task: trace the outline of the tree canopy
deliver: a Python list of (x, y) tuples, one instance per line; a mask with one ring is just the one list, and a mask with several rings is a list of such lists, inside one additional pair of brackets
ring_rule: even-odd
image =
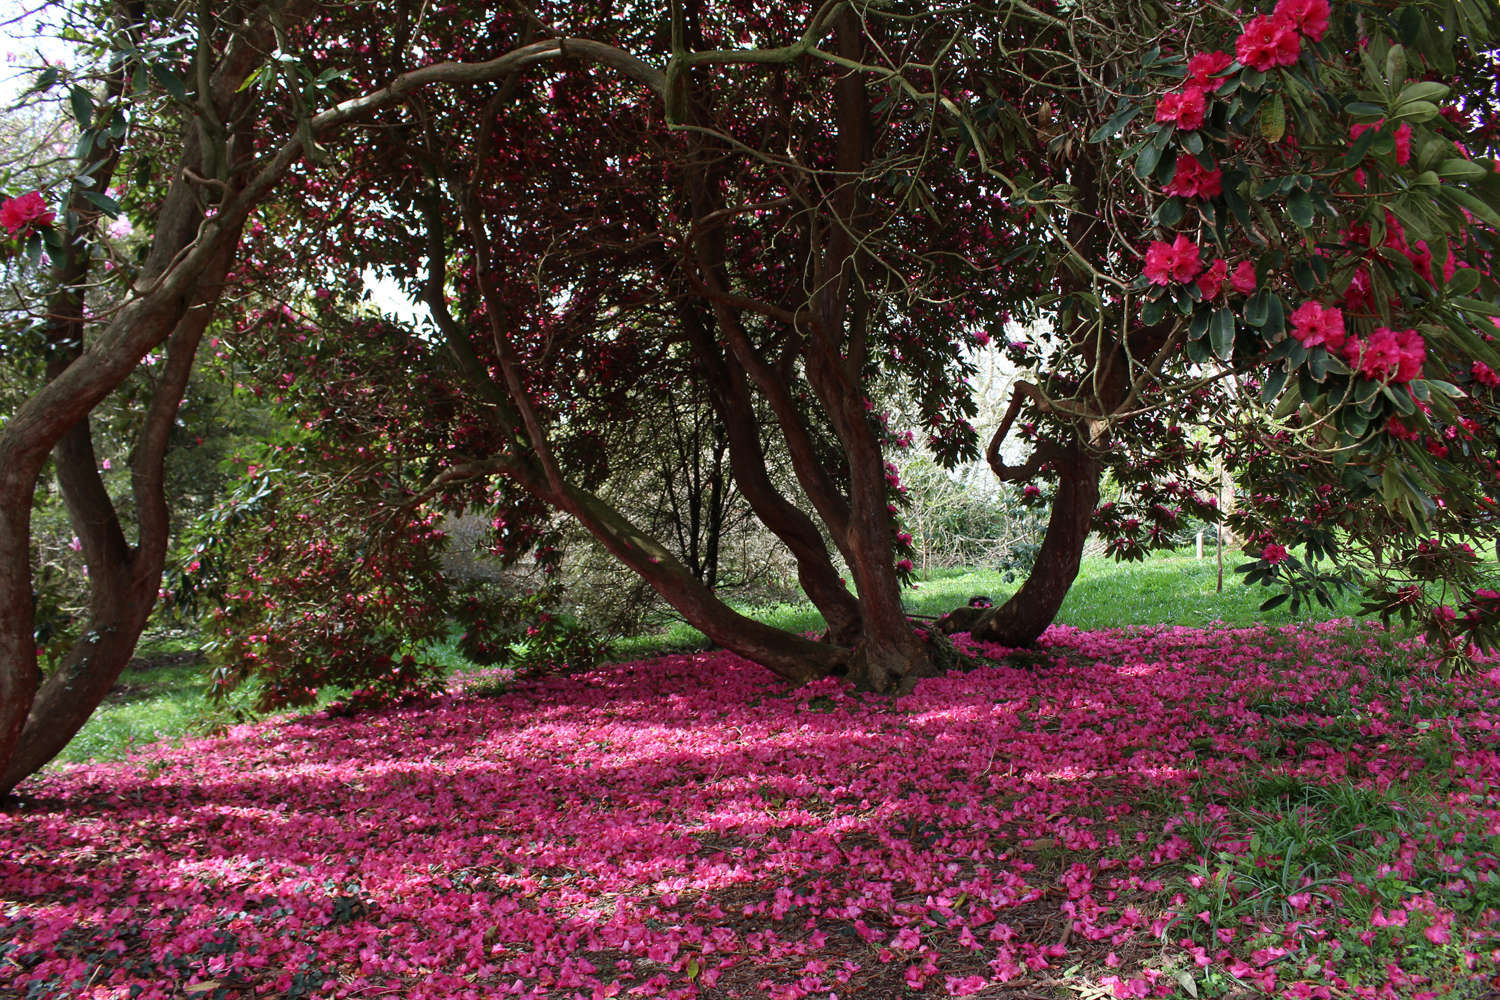
[[(1218, 517), (1205, 481), (1216, 461), (1240, 481), (1233, 521), (1254, 557), (1246, 572), (1301, 602), (1350, 580), (1367, 585), (1372, 612), (1418, 615), (1453, 655), (1492, 637), (1500, 596), (1478, 585), (1473, 541), (1496, 534), (1496, 137), (1495, 10), (1470, 0), (1406, 4), (1293, 0), (1243, 11), (1160, 2), (785, 5), (677, 0), (659, 10), (607, 2), (523, 5), (291, 3), (190, 12), (124, 5), (82, 9), (97, 71), (48, 69), (38, 86), (66, 89), (82, 134), (71, 179), (42, 194), (17, 190), (0, 213), (14, 251), (47, 249), (44, 374), (0, 432), (0, 750), (7, 789), (64, 744), (118, 674), (158, 594), (167, 524), (159, 469), (198, 339), (216, 314), (265, 348), (266, 367), (300, 392), (308, 429), (372, 476), (372, 502), (421, 526), (434, 509), (506, 504), (496, 545), (533, 540), (542, 509), (568, 514), (714, 641), (798, 682), (835, 672), (876, 690), (899, 690), (953, 662), (947, 644), (906, 619), (899, 592), (911, 566), (893, 454), (907, 443), (879, 402), (894, 387), (916, 401), (927, 448), (946, 464), (983, 454), (996, 475), (1051, 501), (1051, 517), (1032, 575), (1007, 602), (945, 623), (1011, 646), (1032, 642), (1054, 618), (1092, 529), (1125, 559), (1162, 543), (1182, 516)], [(609, 500), (611, 443), (643, 427), (688, 385), (716, 419), (737, 493), (796, 560), (800, 583), (829, 625), (821, 642), (779, 631), (733, 611), (667, 541), (652, 536)], [(43, 684), (32, 631), (28, 509), (49, 453), (74, 514), (95, 593), (89, 629)], [(134, 457), (139, 539), (127, 545), (93, 457), (87, 415), (149, 357), (165, 349)], [(976, 438), (971, 352), (995, 342), (1023, 371), (988, 443)], [(359, 316), (346, 301), (370, 268), (395, 273), (429, 310), (427, 325)], [(124, 212), (151, 236), (138, 262), (101, 254), (100, 216)], [(1105, 476), (1125, 491), (1101, 507)]]

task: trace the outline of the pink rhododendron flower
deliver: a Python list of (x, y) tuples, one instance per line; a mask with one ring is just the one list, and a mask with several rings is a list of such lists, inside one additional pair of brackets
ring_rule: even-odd
[(1208, 198), (1215, 197), (1222, 193), (1222, 171), (1218, 168), (1204, 169), (1195, 157), (1183, 156), (1178, 159), (1174, 175), (1165, 187), (1166, 193), (1187, 198)]
[(1367, 378), (1373, 381), (1404, 383), (1420, 377), (1426, 353), (1425, 340), (1414, 330), (1394, 330), (1380, 326), (1364, 341), (1352, 339), (1344, 344), (1343, 356)]
[(1473, 361), (1471, 368), (1472, 377), (1478, 382), (1492, 388), (1500, 388), (1500, 376), (1482, 361)]
[(1232, 287), (1238, 292), (1248, 295), (1254, 292), (1257, 285), (1255, 269), (1253, 263), (1247, 260), (1242, 262), (1236, 267), (1229, 280)]
[(1332, 352), (1344, 345), (1346, 336), (1343, 313), (1337, 306), (1325, 306), (1310, 299), (1291, 314), (1292, 334), (1306, 348), (1323, 346)]
[(1413, 441), (1417, 440), (1420, 436), (1416, 431), (1409, 428), (1399, 419), (1393, 417), (1388, 420), (1385, 428), (1387, 433), (1400, 440)]
[(1287, 548), (1275, 542), (1266, 545), (1262, 551), (1261, 558), (1272, 565), (1277, 565), (1284, 561), (1288, 556)]
[(1174, 122), (1179, 128), (1191, 131), (1202, 127), (1205, 121), (1207, 104), (1205, 89), (1191, 82), (1181, 91), (1173, 91), (1159, 97), (1154, 119), (1159, 122)]
[(1211, 77), (1226, 70), (1234, 59), (1227, 51), (1213, 51), (1194, 55), (1189, 60), (1187, 66), (1189, 79), (1215, 90), (1223, 81), (1211, 81)]
[(1199, 276), (1196, 283), (1201, 295), (1205, 300), (1214, 298), (1218, 296), (1227, 277), (1227, 263), (1222, 257), (1215, 260), (1208, 270)]
[(50, 226), (55, 220), (55, 213), (48, 206), (39, 191), (32, 191), (18, 197), (9, 199), (0, 205), (0, 227), (4, 228), (9, 236), (16, 237), (28, 235), (38, 229)]
[(1179, 234), (1172, 244), (1154, 240), (1147, 249), (1144, 273), (1152, 284), (1166, 285), (1174, 282), (1185, 283), (1192, 280), (1202, 269), (1198, 246), (1188, 236)]
[(1279, 0), (1274, 9), (1273, 18), (1283, 21), (1292, 25), (1305, 36), (1314, 41), (1320, 41), (1330, 26), (1330, 5), (1328, 0)]
[(1412, 130), (1409, 124), (1403, 122), (1395, 131), (1394, 136), (1396, 162), (1401, 165), (1407, 164), (1411, 159)]
[(1292, 23), (1279, 17), (1262, 15), (1254, 18), (1248, 23), (1236, 43), (1236, 56), (1243, 65), (1262, 71), (1294, 64), (1300, 55), (1301, 39)]
[(1354, 312), (1367, 311), (1373, 307), (1373, 295), (1370, 275), (1367, 266), (1360, 265), (1353, 273), (1342, 297), (1342, 303), (1345, 310)]

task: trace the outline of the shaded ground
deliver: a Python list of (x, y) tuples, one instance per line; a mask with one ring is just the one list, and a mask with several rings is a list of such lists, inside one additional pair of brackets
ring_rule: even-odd
[(513, 996), (894, 997), (1329, 996), (1489, 998), (1500, 944), (1500, 672), (1444, 683), (1368, 632), (1327, 625), (1314, 630), (1050, 631), (1046, 654), (927, 682), (899, 702), (854, 696), (831, 681), (787, 693), (759, 669), (721, 652), (614, 665), (484, 698), (464, 694), (354, 720), (313, 717), (252, 727), (134, 759), (55, 772), (21, 787), (30, 800), (0, 820), (0, 995), (92, 997), (382, 996), (451, 998)]

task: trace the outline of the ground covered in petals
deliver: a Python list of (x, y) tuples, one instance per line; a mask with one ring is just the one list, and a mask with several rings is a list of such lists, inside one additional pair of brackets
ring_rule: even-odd
[(63, 769), (21, 786), (22, 805), (0, 816), (0, 995), (30, 997), (726, 997), (1079, 996), (1494, 997), (1500, 951), (1500, 669), (1445, 681), (1378, 631), (1335, 625), (1274, 630), (1051, 630), (1038, 651), (979, 650), (999, 661), (928, 682), (900, 701), (856, 695), (832, 680), (789, 692), (762, 670), (721, 651), (626, 663), (483, 696), (468, 692), (367, 717), (280, 720), (116, 763)]

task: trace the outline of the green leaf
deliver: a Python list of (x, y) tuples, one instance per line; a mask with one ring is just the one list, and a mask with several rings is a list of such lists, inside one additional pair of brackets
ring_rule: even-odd
[(1204, 152), (1204, 143), (1201, 134), (1197, 131), (1192, 131), (1183, 135), (1182, 140), (1182, 145), (1191, 155), (1198, 156)]
[(70, 101), (73, 114), (80, 128), (87, 130), (92, 124), (94, 109), (93, 97), (86, 88), (75, 84), (70, 93)]
[(1287, 374), (1285, 370), (1280, 368), (1273, 368), (1268, 374), (1260, 392), (1260, 398), (1263, 404), (1268, 405), (1278, 397), (1286, 384)]
[(1461, 157), (1454, 157), (1444, 161), (1435, 171), (1438, 176), (1446, 180), (1456, 180), (1471, 181), (1483, 179), (1490, 173), (1483, 165)]
[(152, 63), (151, 68), (152, 75), (161, 86), (175, 99), (182, 101), (187, 100), (187, 92), (181, 77), (169, 65), (162, 63)]
[(1299, 409), (1303, 398), (1299, 385), (1290, 385), (1284, 393), (1274, 412), (1274, 417), (1279, 420), (1284, 419)]
[(1385, 80), (1393, 88), (1398, 87), (1406, 80), (1407, 70), (1404, 47), (1399, 43), (1391, 47), (1387, 54), (1385, 65)]
[(1223, 196), (1228, 207), (1239, 222), (1249, 230), (1252, 226), (1252, 217), (1248, 205), (1235, 188), (1226, 186), (1223, 190)]
[(1260, 289), (1251, 296), (1247, 303), (1245, 311), (1245, 320), (1248, 325), (1258, 329), (1264, 327), (1269, 316), (1270, 307), (1269, 305), (1270, 293), (1264, 289)]
[(1138, 105), (1127, 105), (1119, 110), (1107, 121), (1092, 133), (1089, 139), (1089, 143), (1098, 143), (1111, 138), (1118, 134), (1141, 112), (1142, 108)]
[(1161, 322), (1165, 316), (1167, 303), (1161, 298), (1146, 302), (1142, 309), (1142, 322), (1149, 327)]
[[(1263, 612), (1271, 610), (1277, 607), (1289, 599), (1290, 594), (1282, 593), (1273, 596), (1261, 604), (1259, 610)], [(1197, 996), (1196, 992), (1192, 995)]]
[(1398, 111), (1400, 106), (1416, 102), (1435, 102), (1445, 99), (1450, 91), (1449, 86), (1435, 81), (1419, 81), (1408, 85), (1402, 89), (1397, 99)]
[(1183, 217), (1185, 213), (1185, 207), (1181, 198), (1173, 197), (1164, 202), (1158, 209), (1156, 213), (1156, 224), (1166, 227), (1175, 226)]
[(1143, 180), (1150, 178), (1161, 158), (1161, 150), (1153, 144), (1147, 144), (1137, 158), (1135, 166), (1136, 175)]
[(1465, 396), (1463, 390), (1449, 382), (1437, 379), (1427, 379), (1423, 382), (1429, 389), (1449, 398), (1461, 398)]
[(1272, 293), (1268, 296), (1267, 307), (1267, 318), (1261, 329), (1263, 333), (1269, 336), (1281, 333), (1285, 327), (1285, 312), (1283, 303), (1279, 295)]
[(1345, 105), (1344, 111), (1352, 116), (1361, 119), (1379, 119), (1385, 117), (1386, 113), (1384, 107), (1366, 102), (1352, 102)]
[(1288, 215), (1299, 228), (1306, 229), (1312, 225), (1315, 217), (1315, 211), (1313, 201), (1308, 193), (1299, 188), (1292, 191), (1287, 200)]
[(261, 76), (268, 72), (274, 72), (270, 63), (265, 63), (253, 70), (239, 86), (236, 92), (242, 92), (255, 85)]
[(1292, 267), (1294, 278), (1298, 286), (1305, 291), (1310, 291), (1318, 285), (1317, 277), (1311, 265), (1306, 260), (1297, 260)]
[(1286, 131), (1286, 109), (1282, 95), (1278, 92), (1268, 104), (1262, 107), (1261, 112), (1260, 129), (1262, 137), (1268, 142), (1273, 143), (1279, 142), (1284, 136)]
[(1493, 316), (1500, 316), (1500, 305), (1485, 300), (1462, 297), (1456, 297), (1451, 300), (1452, 304), (1465, 311), (1488, 317)]
[(1364, 160), (1379, 133), (1377, 129), (1367, 129), (1359, 135), (1343, 158), (1342, 165), (1346, 167), (1353, 166)]
[(110, 217), (115, 218), (121, 214), (122, 208), (114, 199), (100, 192), (87, 190), (82, 192), (83, 197)]
[(1190, 340), (1198, 340), (1205, 335), (1209, 327), (1212, 316), (1211, 312), (1205, 308), (1194, 312), (1189, 322), (1188, 333)]
[(1477, 270), (1473, 268), (1458, 268), (1454, 273), (1452, 280), (1447, 285), (1447, 293), (1450, 297), (1461, 296), (1467, 296), (1477, 288), (1480, 282), (1480, 276)]
[(1442, 186), (1442, 194), (1479, 217), (1496, 228), (1500, 228), (1500, 214), (1494, 207), (1463, 188), (1448, 186)]
[(1235, 319), (1233, 311), (1226, 306), (1216, 311), (1210, 324), (1210, 340), (1214, 354), (1222, 360), (1228, 360), (1232, 351), (1235, 331)]
[(1392, 113), (1391, 117), (1393, 121), (1410, 121), (1419, 123), (1431, 120), (1439, 114), (1439, 107), (1430, 101), (1416, 100), (1399, 105)]
[(30, 91), (34, 93), (50, 89), (57, 81), (59, 77), (59, 69), (55, 66), (48, 66), (39, 73)]

